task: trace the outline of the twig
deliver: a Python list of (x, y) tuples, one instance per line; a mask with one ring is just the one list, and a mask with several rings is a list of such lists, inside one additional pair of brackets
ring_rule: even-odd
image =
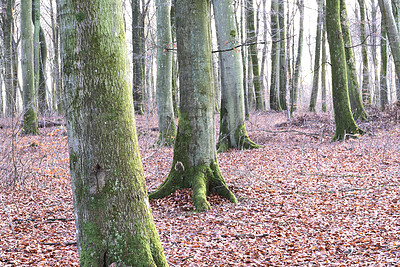
[(225, 237), (226, 238), (230, 237), (243, 238), (262, 238), (267, 236), (270, 235), (266, 233), (257, 235), (248, 233), (243, 233), (245, 234), (234, 234), (232, 235), (222, 234), (221, 237)]
[(64, 245), (66, 246), (75, 245), (78, 243), (76, 242), (41, 242), (41, 244), (46, 245)]
[(272, 133), (282, 133), (293, 132), (298, 134), (302, 134), (308, 136), (316, 137), (320, 137), (321, 135), (322, 134), (313, 133), (309, 133), (296, 130), (281, 130), (277, 131), (262, 129), (257, 129), (255, 130), (250, 130), (250, 132), (253, 131), (262, 131)]

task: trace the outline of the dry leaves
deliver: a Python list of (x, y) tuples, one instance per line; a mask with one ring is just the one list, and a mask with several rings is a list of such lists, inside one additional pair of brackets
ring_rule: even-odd
[[(400, 191), (399, 187), (400, 167), (400, 125), (389, 118), (375, 117), (373, 121), (359, 124), (371, 134), (338, 143), (329, 142), (335, 128), (329, 115), (302, 114), (288, 124), (281, 113), (252, 114), (247, 126), (250, 137), (264, 148), (247, 151), (232, 150), (218, 156), (221, 170), (229, 186), (238, 198), (239, 203), (234, 205), (218, 196), (208, 196), (213, 210), (198, 214), (193, 211), (190, 190), (181, 190), (164, 199), (151, 201), (154, 217), (167, 259), (171, 266), (264, 266), (323, 265), (327, 266), (374, 265), (382, 266), (395, 265), (400, 261)], [(0, 130), (1, 146), (0, 260), (0, 266), (78, 266), (71, 194), (69, 177), (65, 128), (61, 126), (41, 129), (41, 137), (12, 137), (12, 132), (19, 130), (4, 120), (1, 125), (9, 125)], [(138, 116), (137, 123), (140, 147), (149, 191), (154, 190), (168, 174), (172, 159), (173, 149), (152, 146), (157, 137), (157, 119), (153, 116)], [(13, 187), (7, 186), (14, 181), (17, 185)]]

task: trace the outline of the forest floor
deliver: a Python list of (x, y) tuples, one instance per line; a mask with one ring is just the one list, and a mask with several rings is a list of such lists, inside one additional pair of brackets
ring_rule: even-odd
[[(263, 147), (256, 150), (240, 151), (234, 149), (218, 155), (220, 168), (227, 183), (238, 199), (238, 204), (233, 204), (217, 196), (208, 196), (213, 210), (202, 213), (194, 213), (190, 190), (183, 190), (163, 199), (151, 201), (154, 219), (170, 266), (353, 266), (357, 265), (394, 266), (400, 264), (400, 128), (399, 111), (389, 113), (374, 112), (370, 121), (358, 123), (368, 133), (357, 139), (349, 139), (343, 142), (330, 142), (335, 130), (332, 114), (298, 114), (288, 123), (283, 113), (253, 113), (247, 123), (249, 137)], [(68, 162), (67, 139), (64, 126), (42, 127), (40, 136), (18, 136), (20, 130), (11, 120), (1, 120), (0, 129), (0, 266), (78, 266), (72, 198)], [(173, 149), (152, 146), (157, 137), (157, 120), (155, 116), (138, 116), (136, 121), (144, 171), (149, 192), (154, 190), (168, 174), (172, 160)]]

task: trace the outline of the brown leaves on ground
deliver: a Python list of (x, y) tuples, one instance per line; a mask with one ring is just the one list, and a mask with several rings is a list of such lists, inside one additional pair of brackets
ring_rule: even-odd
[[(155, 221), (170, 266), (265, 266), (322, 265), (329, 266), (372, 265), (385, 266), (398, 264), (400, 257), (400, 125), (393, 117), (377, 115), (372, 121), (362, 123), (362, 127), (370, 133), (358, 139), (350, 139), (344, 142), (330, 142), (334, 131), (333, 118), (327, 115), (301, 114), (287, 124), (283, 114), (252, 114), (247, 126), (250, 138), (261, 145), (261, 149), (245, 151), (231, 150), (218, 156), (220, 168), (230, 188), (236, 195), (239, 203), (235, 205), (226, 200), (214, 195), (208, 197), (213, 210), (203, 213), (195, 213), (191, 202), (191, 190), (181, 190), (164, 199), (150, 201)], [(41, 135), (37, 137), (12, 136), (13, 131), (19, 130), (8, 121), (0, 123), (10, 125), (1, 129), (1, 143), (0, 258), (0, 266), (78, 266), (78, 256), (76, 251), (72, 201), (68, 167), (68, 155), (64, 126), (41, 129)], [(157, 136), (157, 117), (138, 116), (137, 125), (143, 164), (149, 191), (153, 190), (167, 177), (172, 160), (173, 149), (153, 146)]]

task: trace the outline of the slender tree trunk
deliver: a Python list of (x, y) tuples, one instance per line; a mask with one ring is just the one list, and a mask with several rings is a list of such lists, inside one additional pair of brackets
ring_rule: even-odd
[(287, 83), (287, 71), (286, 48), (286, 42), (285, 13), (285, 9), (284, 0), (279, 0), (278, 16), (279, 24), (279, 36), (280, 40), (279, 45), (280, 45), (279, 60), (279, 99), (280, 105), (283, 110), (287, 109), (286, 99)]
[(255, 110), (263, 110), (265, 109), (263, 93), (261, 86), (260, 76), (259, 71), (258, 52), (257, 45), (257, 35), (255, 27), (254, 16), (254, 0), (247, 0), (246, 12), (247, 12), (246, 16), (247, 36), (247, 41), (250, 43), (249, 48), (249, 56), (251, 57), (253, 78), (253, 82), (255, 95)]
[(362, 132), (357, 126), (353, 118), (350, 107), (347, 78), (347, 68), (343, 38), (343, 34), (341, 29), (340, 6), (340, 0), (329, 0), (326, 4), (326, 15), (327, 35), (329, 44), (332, 74), (332, 89), (333, 103), (335, 116), (336, 132), (333, 140), (344, 140), (347, 134), (357, 134)]
[[(245, 149), (258, 148), (259, 146), (252, 142), (248, 136), (244, 122), (245, 118), (244, 110), (243, 81), (242, 59), (240, 51), (234, 50), (229, 51), (220, 52), (219, 57), (221, 69), (221, 100), (220, 123), (220, 131), (218, 145), (218, 152), (224, 152), (231, 148)], [(215, 0), (213, 3), (215, 18), (218, 47), (220, 51), (234, 47), (238, 44), (238, 36), (235, 19), (234, 7), (231, 0)]]
[[(385, 24), (389, 41), (389, 43), (393, 57), (395, 68), (396, 76), (400, 78), (400, 38), (396, 23), (394, 19), (392, 10), (391, 5), (388, 1), (389, 0), (378, 0), (379, 5), (380, 7), (381, 13), (385, 20)], [(400, 92), (397, 92), (397, 100), (400, 100)]]
[(353, 51), (350, 31), (345, 0), (340, 0), (341, 27), (343, 35), (343, 39), (345, 47), (345, 54), (346, 58), (349, 88), (348, 87), (351, 104), (351, 108), (355, 119), (367, 120), (367, 115), (362, 101), (362, 97), (360, 91), (360, 87), (358, 81), (358, 77), (355, 63), (355, 59)]
[(34, 98), (35, 100), (35, 104), (37, 107), (39, 97), (38, 96), (39, 92), (40, 76), (40, 45), (39, 41), (40, 23), (40, 0), (32, 0), (32, 22), (34, 27), (33, 36), (33, 40), (34, 62), (34, 82), (35, 94)]
[(140, 0), (132, 0), (132, 31), (133, 63), (133, 97), (135, 112), (138, 114), (144, 114), (144, 94), (143, 92), (145, 84), (145, 72), (144, 49), (144, 30), (142, 20), (144, 19), (143, 15), (141, 11), (141, 4)]
[(23, 129), (24, 134), (39, 134), (35, 108), (35, 104), (34, 69), (33, 33), (32, 22), (32, 0), (21, 0), (21, 43), (22, 41), (21, 53), (23, 88), (23, 106), (24, 110)]
[[(322, 59), (321, 62), (321, 83), (322, 103), (322, 111), (325, 112), (327, 111), (327, 97), (326, 74), (327, 55), (326, 48), (326, 27), (325, 18), (323, 23), (322, 38), (322, 42), (321, 47), (322, 45), (321, 54)], [(325, 10), (325, 1), (323, 0), (323, 6), (324, 4), (323, 10)]]
[(215, 94), (212, 79), (211, 39), (210, 32), (210, 8), (209, 1), (185, 0), (176, 0), (178, 54), (180, 73), (179, 79), (180, 83), (181, 97), (178, 130), (174, 150), (173, 164), (170, 173), (164, 182), (154, 193), (150, 194), (150, 198), (162, 198), (181, 188), (193, 188), (193, 202), (197, 211), (203, 211), (211, 208), (205, 196), (211, 192), (215, 192), (236, 203), (236, 198), (227, 187), (219, 169), (216, 156), (214, 108)]
[(168, 266), (153, 220), (148, 200), (136, 133), (132, 92), (129, 80), (129, 68), (121, 2), (104, 0), (84, 1), (60, 0), (61, 20), (61, 33), (63, 73), (66, 87), (66, 110), (71, 177), (73, 193), (78, 246), (81, 266)]
[(299, 84), (301, 68), (302, 56), (303, 48), (303, 44), (304, 22), (304, 0), (298, 0), (297, 3), (296, 3), (299, 9), (300, 16), (298, 45), (296, 59), (294, 67), (294, 72), (290, 98), (291, 100), (291, 113), (293, 113), (297, 108), (297, 103), (299, 88)]
[[(263, 46), (260, 73), (261, 85), (262, 91), (265, 92), (267, 88), (266, 68), (267, 54), (267, 44), (264, 44)], [(267, 23), (268, 25), (267, 12), (267, 5), (266, 0), (262, 0), (263, 6), (263, 23), (264, 27), (263, 32), (263, 37), (264, 43), (267, 39), (268, 31)]]
[(271, 60), (271, 71), (270, 94), (270, 108), (276, 111), (280, 111), (281, 109), (279, 98), (279, 67), (280, 41), (279, 24), (278, 13), (279, 11), (278, 0), (271, 0), (271, 31), (272, 37)]
[(387, 73), (387, 67), (388, 63), (387, 52), (387, 40), (386, 42), (387, 35), (386, 28), (384, 22), (382, 17), (381, 36), (381, 46), (380, 44), (381, 52), (381, 69), (380, 90), (380, 106), (383, 111), (389, 103), (388, 96), (389, 96), (388, 91), (387, 78), (388, 80)]
[(316, 111), (316, 105), (318, 93), (319, 81), (320, 66), (321, 44), (322, 39), (323, 17), (323, 0), (317, 0), (318, 8), (317, 28), (316, 37), (315, 56), (314, 60), (313, 83), (310, 102), (309, 107), (309, 111), (314, 112)]
[(371, 95), (369, 79), (370, 73), (369, 67), (368, 54), (366, 41), (366, 26), (365, 28), (366, 23), (365, 4), (365, 0), (358, 0), (359, 5), (360, 9), (360, 37), (362, 44), (362, 95), (363, 103), (366, 104), (371, 104)]
[(171, 145), (173, 144), (176, 133), (176, 129), (174, 121), (173, 103), (172, 98), (172, 72), (173, 54), (167, 50), (172, 48), (172, 42), (170, 18), (171, 0), (156, 0), (157, 24), (157, 81), (156, 88), (157, 108), (159, 131), (158, 141), (160, 144)]
[[(371, 25), (371, 41), (372, 45), (371, 50), (372, 57), (374, 68), (374, 78), (373, 93), (372, 95), (374, 96), (373, 101), (374, 104), (378, 105), (380, 104), (379, 100), (380, 96), (380, 84), (379, 71), (377, 55), (377, 46), (378, 48), (377, 40), (378, 36), (377, 23), (377, 6), (375, 0), (371, 0), (371, 19), (372, 21), (368, 24)], [(380, 25), (384, 25), (384, 22), (383, 24)]]
[[(243, 90), (245, 110), (245, 119), (248, 120), (249, 118), (250, 112), (249, 103), (249, 99), (248, 74), (248, 68), (249, 58), (247, 52), (248, 51), (247, 47), (243, 47), (241, 51), (242, 51), (242, 55), (243, 77)], [(240, 3), (241, 8), (240, 13), (240, 22), (241, 28), (240, 26), (241, 36), (241, 43), (245, 43), (247, 38), (246, 29), (247, 29), (246, 24), (245, 14), (247, 13), (245, 11), (246, 5), (242, 2), (247, 0), (241, 0), (241, 5)]]
[[(172, 76), (172, 93), (174, 112), (174, 114), (177, 118), (179, 111), (179, 98), (178, 77), (178, 63), (176, 55), (176, 53), (173, 54)], [(176, 48), (176, 30), (175, 9), (175, 1), (177, 0), (172, 0), (171, 3), (171, 9), (170, 13), (171, 19), (171, 29), (173, 48)]]
[(53, 82), (54, 86), (53, 93), (55, 96), (55, 101), (52, 103), (54, 104), (58, 114), (63, 115), (65, 111), (64, 110), (64, 95), (63, 88), (62, 77), (60, 69), (60, 54), (59, 49), (60, 45), (59, 40), (59, 15), (61, 12), (57, 9), (56, 15), (54, 13), (52, 4), (54, 0), (50, 0), (51, 6), (52, 14), (51, 12), (52, 22), (53, 46), (54, 52), (53, 75)]
[(47, 82), (46, 84), (47, 79), (46, 75), (47, 57), (47, 46), (44, 34), (42, 27), (40, 27), (39, 34), (39, 46), (40, 50), (39, 57), (39, 78), (38, 99), (38, 104), (39, 112), (44, 115), (49, 109), (49, 106), (47, 102)]

